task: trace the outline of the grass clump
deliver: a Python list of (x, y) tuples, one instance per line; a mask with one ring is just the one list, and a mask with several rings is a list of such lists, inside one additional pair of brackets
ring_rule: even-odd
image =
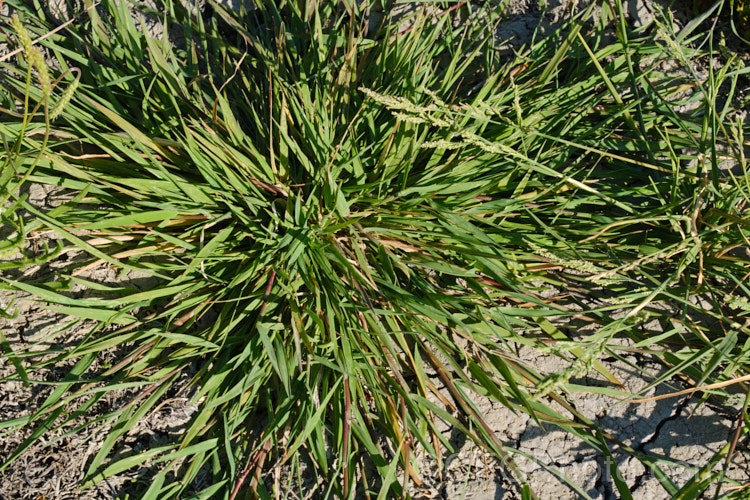
[[(619, 445), (655, 470), (660, 462), (606, 438), (565, 400), (573, 377), (595, 370), (612, 383), (609, 395), (630, 396), (598, 359), (604, 353), (618, 355), (609, 340), (625, 335), (698, 386), (725, 382), (746, 373), (747, 323), (743, 321), (748, 259), (731, 252), (747, 243), (748, 179), (743, 122), (733, 119), (733, 94), (745, 71), (732, 67), (679, 77), (662, 72), (662, 60), (691, 61), (704, 55), (688, 47), (700, 35), (690, 32), (627, 33), (621, 18), (604, 4), (599, 27), (615, 25), (618, 40), (605, 45), (602, 32), (585, 24), (592, 9), (573, 19), (569, 26), (508, 60), (490, 35), (500, 13), (484, 8), (458, 23), (451, 7), (436, 3), (417, 10), (401, 32), (387, 8), (384, 22), (372, 27), (370, 6), (356, 3), (260, 2), (241, 15), (211, 3), (214, 15), (204, 16), (173, 2), (159, 3), (151, 13), (179, 43), (151, 36), (134, 22), (125, 3), (104, 0), (99, 9), (87, 9), (62, 32), (42, 41), (69, 83), (54, 109), (19, 121), (8, 112), (0, 130), (17, 132), (18, 148), (36, 145), (27, 123), (45, 129), (44, 154), (14, 164), (20, 178), (76, 191), (77, 198), (60, 211), (47, 215), (8, 190), (12, 201), (89, 258), (50, 278), (29, 282), (5, 280), (6, 286), (32, 293), (56, 311), (95, 324), (74, 349), (56, 353), (53, 361), (75, 365), (33, 415), (0, 424), (7, 429), (33, 425), (38, 429), (0, 467), (7, 467), (47, 429), (68, 429), (111, 389), (141, 387), (130, 403), (89, 423), (109, 430), (102, 447), (89, 464), (83, 488), (133, 467), (163, 463), (163, 469), (138, 492), (147, 498), (235, 498), (247, 488), (262, 498), (281, 494), (263, 480), (262, 471), (272, 462), (290, 466), (292, 479), (306, 466), (320, 497), (407, 495), (409, 482), (421, 483), (414, 451), (422, 450), (438, 458), (451, 446), (436, 424), (443, 419), (501, 459), (525, 492), (529, 486), (510, 449), (494, 433), (471, 398), (476, 393), (569, 431), (604, 453)], [(188, 374), (200, 408), (176, 442), (116, 459), (111, 458), (120, 440), (163, 398), (181, 374)], [(146, 274), (159, 283), (144, 291), (84, 279), (88, 270), (104, 265)], [(546, 377), (514, 356), (517, 344), (556, 354), (572, 362), (569, 369)], [(35, 94), (18, 66), (5, 64), (3, 78), (13, 99)], [(596, 327), (592, 335), (571, 339), (552, 321), (582, 315)], [(670, 312), (652, 306), (668, 302), (681, 316), (654, 341), (641, 332), (647, 316), (668, 325)], [(112, 368), (99, 368), (96, 357), (112, 347), (127, 348), (127, 355)], [(31, 352), (15, 353), (31, 380), (36, 366)], [(74, 283), (87, 285), (92, 298), (78, 298), (68, 290)], [(711, 482), (700, 476), (683, 493), (705, 490)], [(693, 299), (706, 296), (717, 306), (708, 310)], [(10, 1), (11, 7), (31, 17), (26, 4)], [(723, 107), (714, 98), (729, 87)], [(735, 171), (722, 173), (723, 161), (731, 161)], [(612, 302), (594, 308), (590, 297)], [(72, 82), (69, 63), (81, 70)]]

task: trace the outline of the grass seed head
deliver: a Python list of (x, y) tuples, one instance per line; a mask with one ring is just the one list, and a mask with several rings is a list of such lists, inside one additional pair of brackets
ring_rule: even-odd
[(51, 90), (51, 81), (48, 68), (45, 60), (39, 48), (33, 45), (30, 35), (23, 25), (18, 15), (15, 12), (11, 17), (11, 24), (17, 36), (18, 42), (29, 65), (36, 69), (37, 73), (37, 77), (44, 97), (49, 97)]
[(537, 401), (543, 397), (554, 392), (564, 389), (564, 386), (569, 383), (571, 378), (584, 375), (592, 369), (593, 365), (605, 348), (606, 344), (600, 342), (589, 347), (579, 356), (576, 357), (566, 369), (556, 372), (544, 378), (536, 387), (537, 391), (531, 398), (532, 401)]
[(444, 108), (448, 107), (444, 101), (433, 91), (425, 87), (422, 87), (422, 91), (428, 95), (438, 107)]
[(565, 259), (561, 258), (557, 255), (552, 253), (537, 245), (531, 241), (527, 240), (526, 242), (531, 250), (535, 252), (539, 256), (549, 261), (555, 265), (585, 273), (594, 273), (600, 270), (591, 262), (577, 259)]
[(45, 60), (39, 48), (33, 45), (27, 57), (29, 62), (37, 71), (37, 78), (41, 88), (44, 97), (49, 97), (51, 90), (51, 80), (48, 68)]
[(398, 97), (383, 95), (365, 87), (361, 87), (358, 89), (375, 101), (391, 110), (401, 110), (414, 112), (419, 111), (419, 107), (410, 102), (408, 99), (402, 97)]
[(428, 148), (443, 149), (450, 150), (457, 149), (464, 146), (465, 144), (458, 142), (452, 142), (447, 140), (441, 139), (442, 140), (433, 141), (422, 143), (421, 148)]
[(427, 119), (417, 115), (408, 114), (406, 113), (396, 112), (392, 114), (398, 119), (403, 122), (415, 124), (421, 124), (428, 123)]
[(18, 42), (23, 51), (23, 52), (27, 59), (33, 45), (29, 34), (23, 25), (18, 15), (15, 12), (11, 17), (11, 21), (10, 23), (15, 32), (18, 39)]
[(67, 104), (69, 103), (77, 89), (80, 79), (76, 78), (65, 90), (62, 94), (59, 100), (51, 111), (49, 116), (50, 120), (53, 120), (59, 116), (62, 112)]

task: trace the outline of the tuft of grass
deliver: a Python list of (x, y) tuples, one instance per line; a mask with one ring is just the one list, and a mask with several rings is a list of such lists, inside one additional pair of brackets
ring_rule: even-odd
[[(291, 477), (311, 473), (318, 497), (398, 496), (421, 484), (416, 451), (440, 457), (452, 447), (436, 424), (444, 420), (502, 460), (524, 493), (534, 496), (510, 449), (493, 431), (472, 398), (480, 394), (533, 417), (539, 424), (560, 426), (607, 455), (617, 446), (652, 468), (671, 494), (679, 490), (659, 467), (670, 462), (634, 450), (604, 434), (566, 401), (571, 391), (590, 390), (624, 398), (632, 396), (598, 359), (604, 354), (618, 356), (614, 336), (625, 336), (670, 368), (655, 384), (677, 375), (697, 387), (729, 382), (710, 394), (727, 398), (725, 388), (748, 371), (747, 254), (749, 183), (744, 122), (735, 116), (735, 96), (748, 71), (732, 64), (700, 74), (691, 63), (707, 56), (699, 48), (698, 20), (675, 35), (668, 18), (652, 31), (628, 32), (623, 17), (604, 3), (597, 28), (588, 23), (593, 6), (558, 32), (508, 58), (492, 35), (499, 10), (429, 3), (403, 20), (387, 7), (383, 22), (372, 28), (373, 7), (355, 2), (258, 2), (253, 10), (238, 15), (211, 1), (214, 15), (208, 17), (166, 0), (149, 11), (179, 43), (154, 37), (135, 23), (126, 3), (105, 0), (41, 43), (57, 59), (56, 82), (68, 82), (51, 111), (49, 93), (29, 86), (31, 72), (14, 63), (1, 65), (9, 101), (36, 99), (45, 110), (16, 115), (7, 104), (0, 132), (17, 137), (9, 178), (55, 185), (79, 193), (63, 210), (44, 214), (9, 188), (4, 196), (89, 258), (47, 279), (4, 282), (91, 326), (76, 347), (42, 363), (20, 345), (13, 357), (29, 375), (51, 363), (75, 363), (31, 416), (0, 423), (0, 429), (35, 428), (31, 436), (0, 465), (2, 471), (49, 430), (107, 429), (107, 437), (86, 471), (83, 488), (129, 469), (160, 464), (161, 470), (137, 491), (144, 498), (236, 498), (248, 491), (264, 499), (282, 494), (263, 478), (270, 463), (289, 466)], [(181, 374), (188, 374), (199, 410), (176, 442), (115, 458), (118, 444), (160, 402)], [(150, 275), (158, 283), (144, 292), (85, 279), (87, 271), (106, 265)], [(569, 360), (567, 370), (544, 375), (515, 356), (519, 344)], [(111, 390), (140, 387), (130, 403), (80, 425), (76, 421)], [(686, 497), (707, 489), (719, 477), (705, 468), (679, 492)], [(559, 327), (575, 315), (594, 326), (592, 334), (572, 336)], [(96, 357), (115, 346), (129, 351), (114, 367), (99, 368)], [(582, 388), (571, 380), (594, 371), (610, 382), (609, 388)], [(8, 1), (26, 20), (35, 16), (25, 3)], [(74, 283), (90, 286), (87, 299), (69, 293)], [(50, 20), (36, 19), (35, 32), (51, 32)], [(654, 336), (643, 332), (655, 319), (662, 329)], [(603, 28), (616, 32), (616, 41), (604, 44)], [(684, 68), (682, 73), (663, 69), (667, 59)], [(715, 455), (712, 465), (732, 455), (728, 447)], [(44, 129), (41, 146), (34, 131)]]

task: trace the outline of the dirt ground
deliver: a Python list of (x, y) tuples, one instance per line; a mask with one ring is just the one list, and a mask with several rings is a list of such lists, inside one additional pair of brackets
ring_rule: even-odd
[[(665, 471), (675, 484), (682, 485), (735, 435), (739, 412), (710, 400), (699, 406), (697, 398), (671, 398), (640, 404), (626, 404), (608, 396), (579, 393), (569, 395), (577, 410), (616, 439), (639, 452), (666, 456), (680, 464)], [(477, 399), (476, 404), (506, 446), (540, 498), (564, 500), (578, 498), (606, 499), (619, 497), (613, 483), (608, 459), (567, 433), (550, 426), (542, 428), (524, 414), (515, 414), (499, 404)], [(45, 437), (29, 448), (14, 464), (0, 472), (0, 500), (33, 499), (123, 499), (136, 483), (148, 481), (149, 470), (121, 474), (82, 492), (76, 491), (79, 482), (106, 435), (85, 430), (68, 436), (63, 429)], [(430, 457), (422, 457), (419, 472), (425, 485), (410, 487), (414, 498), (468, 499), (481, 500), (518, 498), (504, 467), (446, 425), (443, 430), (459, 451), (447, 457), (441, 469)], [(18, 295), (14, 307), (18, 313), (14, 318), (0, 318), (0, 327), (9, 342), (36, 342), (42, 358), (46, 349), (66, 349), (76, 344), (84, 325), (64, 329), (66, 319), (44, 309), (42, 305)], [(185, 388), (190, 374), (184, 372), (181, 382), (126, 440), (121, 453), (164, 444), (180, 433), (198, 407)], [(543, 12), (536, 0), (512, 0), (506, 18), (498, 25), (496, 36), (507, 41), (508, 49), (518, 48), (530, 38), (541, 20), (540, 35), (548, 33), (568, 16), (568, 3), (552, 0)], [(630, 344), (623, 339), (620, 355), (603, 359), (604, 365), (624, 383), (627, 391), (638, 392), (666, 369), (646, 356), (629, 351)], [(48, 386), (30, 386), (8, 381), (0, 383), (0, 422), (30, 415), (53, 389)], [(634, 498), (662, 499), (671, 497), (652, 473), (630, 455), (615, 450), (613, 457)], [(747, 443), (741, 441), (731, 463), (726, 467), (726, 476), (742, 484), (750, 480)], [(519, 347), (517, 355), (545, 374), (565, 369), (561, 359)], [(31, 431), (11, 431), (0, 427), (0, 463), (29, 436)], [(637, 0), (625, 1), (633, 27), (648, 22), (654, 14), (654, 4)], [(0, 271), (3, 276), (12, 278), (49, 273), (77, 255), (64, 253), (53, 263), (20, 271)], [(31, 201), (42, 207), (52, 207), (63, 194), (33, 185), (29, 191)], [(99, 280), (126, 282), (134, 286), (145, 286), (140, 276), (119, 276), (114, 270), (104, 267), (91, 270)], [(128, 400), (129, 392), (123, 391), (101, 399), (92, 411), (103, 416)], [(664, 394), (683, 389), (677, 382), (650, 387), (645, 396)], [(49, 381), (60, 380), (68, 367), (56, 366), (40, 374)], [(12, 365), (0, 359), (0, 380), (14, 371)], [(690, 17), (687, 10), (678, 8), (675, 19), (684, 25)], [(8, 306), (14, 296), (0, 290), (0, 306)], [(113, 350), (101, 364), (111, 363), (120, 358), (120, 353)], [(566, 485), (559, 477), (566, 476), (578, 489)], [(580, 384), (596, 384), (596, 379), (585, 379)], [(230, 0), (236, 7), (241, 0)]]

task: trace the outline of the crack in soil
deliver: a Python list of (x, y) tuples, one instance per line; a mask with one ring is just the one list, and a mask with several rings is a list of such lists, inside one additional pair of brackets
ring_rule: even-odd
[[(649, 444), (655, 443), (659, 438), (664, 425), (671, 421), (676, 420), (687, 406), (691, 398), (687, 397), (675, 407), (674, 411), (670, 416), (663, 419), (657, 424), (653, 433), (649, 438), (644, 440), (632, 448), (642, 453), (646, 453), (645, 447)], [(643, 474), (637, 477), (633, 485), (629, 489), (631, 493), (637, 491), (642, 485), (645, 480), (649, 475), (649, 471), (647, 468)]]

